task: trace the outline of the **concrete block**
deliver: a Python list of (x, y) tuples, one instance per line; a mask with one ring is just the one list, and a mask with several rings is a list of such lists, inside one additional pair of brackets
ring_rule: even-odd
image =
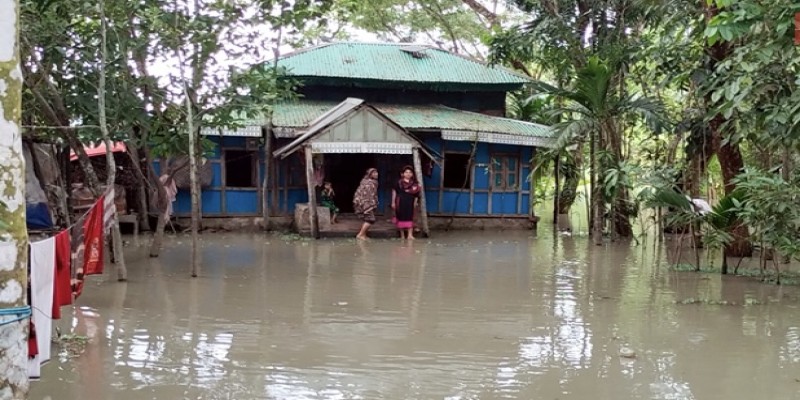
[[(310, 230), (310, 216), (308, 203), (298, 203), (295, 207), (295, 219), (296, 229), (300, 231), (306, 230)], [(317, 213), (319, 229), (322, 232), (331, 230), (331, 218), (330, 211), (327, 207), (317, 206)]]

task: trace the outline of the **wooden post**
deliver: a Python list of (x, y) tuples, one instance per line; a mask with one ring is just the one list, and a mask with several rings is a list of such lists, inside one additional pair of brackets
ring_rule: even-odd
[(557, 225), (559, 221), (559, 215), (560, 193), (560, 168), (561, 164), (560, 155), (557, 155), (555, 160), (554, 167), (555, 187), (554, 200), (554, 204), (553, 217), (554, 215), (553, 224)]
[[(516, 175), (517, 179), (517, 185), (516, 183), (517, 191), (517, 205), (516, 214), (521, 215), (522, 207), (524, 182), (528, 177), (522, 178), (523, 166), (523, 161), (524, 153), (522, 149), (519, 149), (517, 156), (518, 156), (516, 165), (517, 165)], [(534, 214), (534, 211), (532, 208), (529, 211), (530, 216)], [(532, 189), (533, 187), (533, 180), (531, 180), (529, 187)], [(533, 200), (533, 190), (531, 190), (530, 199)], [(533, 152), (531, 154), (531, 160), (533, 157)], [(532, 147), (532, 151), (536, 151), (533, 149)], [(507, 181), (507, 176), (505, 178)]]
[(421, 161), (418, 147), (414, 147), (412, 151), (413, 153), (413, 160), (416, 178), (420, 186), (420, 213), (422, 225), (422, 229), (426, 236), (426, 237), (430, 237), (426, 197), (422, 171)]
[(272, 136), (270, 128), (266, 128), (264, 134), (265, 141), (264, 150), (264, 174), (262, 184), (262, 209), (263, 229), (268, 232), (270, 228), (270, 216), (269, 197), (270, 191), (269, 191), (271, 167), (272, 161)]
[(317, 210), (316, 187), (314, 182), (313, 159), (312, 149), (309, 143), (305, 148), (306, 172), (309, 203), (309, 214), (311, 233), (312, 237), (316, 239), (319, 237), (319, 233), (317, 217)]

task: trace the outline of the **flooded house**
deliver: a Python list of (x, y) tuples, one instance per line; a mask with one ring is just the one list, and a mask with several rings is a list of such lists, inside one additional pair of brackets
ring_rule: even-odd
[[(532, 157), (537, 150), (555, 145), (553, 131), (547, 126), (506, 118), (506, 93), (520, 89), (530, 80), (521, 74), (432, 47), (406, 44), (331, 43), (302, 50), (280, 57), (278, 65), (300, 82), (299, 99), (276, 105), (271, 122), (264, 120), (249, 121), (243, 128), (227, 130), (203, 129), (203, 134), (217, 145), (209, 161), (214, 175), (201, 196), (204, 225), (260, 225), (266, 218), (271, 226), (292, 223), (300, 230), (315, 236), (345, 228), (330, 225), (324, 208), (308, 207), (309, 202), (318, 203), (322, 182), (331, 182), (336, 192), (336, 204), (345, 218), (352, 212), (352, 197), (367, 168), (376, 167), (380, 174), (380, 221), (391, 218), (391, 189), (404, 165), (412, 165), (424, 187), (418, 224), (424, 232), (441, 227), (462, 228), (535, 227), (530, 176)], [(188, 192), (180, 190), (174, 208), (177, 215), (187, 215), (191, 209)]]

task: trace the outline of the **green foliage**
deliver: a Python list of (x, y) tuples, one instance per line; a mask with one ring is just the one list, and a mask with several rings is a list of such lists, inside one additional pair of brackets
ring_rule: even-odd
[(762, 171), (754, 170), (748, 170), (737, 178), (737, 186), (741, 191), (740, 198), (731, 199), (737, 214), (750, 229), (753, 236), (758, 238), (769, 247), (792, 259), (798, 259), (800, 255), (800, 243), (797, 239), (800, 235), (800, 181), (796, 176), (788, 182), (778, 175)]
[(641, 117), (653, 130), (660, 130), (665, 122), (662, 105), (658, 101), (636, 95), (625, 96), (611, 89), (612, 82), (622, 65), (606, 62), (597, 57), (591, 57), (586, 67), (579, 69), (572, 89), (562, 89), (543, 82), (536, 82), (533, 87), (539, 91), (566, 101), (565, 105), (554, 109), (551, 113), (563, 121), (555, 125), (559, 132), (559, 147), (566, 147), (576, 142), (586, 141), (592, 134), (602, 134), (607, 137), (620, 134), (616, 130), (616, 125), (619, 121), (629, 118)]
[(694, 208), (690, 200), (683, 194), (672, 189), (660, 188), (654, 194), (650, 206), (653, 207), (670, 207), (682, 212), (694, 212)]
[(800, 142), (800, 106), (800, 94), (797, 77), (800, 70), (800, 56), (793, 42), (793, 20), (795, 12), (800, 11), (800, 5), (790, 0), (743, 0), (739, 1), (717, 1), (720, 13), (710, 21), (704, 34), (709, 43), (724, 42), (731, 46), (731, 55), (718, 66), (711, 91), (711, 99), (719, 111), (727, 118), (736, 117), (732, 123), (735, 131), (730, 140), (736, 142), (746, 139), (754, 143), (774, 149), (780, 149), (786, 146), (797, 147)]
[(723, 197), (717, 204), (712, 207), (712, 211), (707, 219), (710, 225), (715, 229), (723, 231), (727, 230), (735, 225), (737, 221), (737, 208), (741, 205), (745, 195), (745, 189), (739, 188), (730, 194)]
[(460, 0), (373, 0), (369, 1), (349, 0), (337, 0), (326, 14), (327, 26), (306, 32), (293, 43), (302, 46), (337, 40), (346, 40), (351, 39), (353, 28), (376, 34), (380, 40), (394, 42), (426, 42), (446, 50), (482, 59), (486, 56), (485, 42), (491, 37), (493, 26), (499, 25), (514, 17), (511, 13), (497, 14), (481, 4), (481, 1), (467, 2)]
[[(283, 71), (268, 68), (251, 70), (246, 66), (264, 61), (280, 43), (282, 34), (291, 35), (320, 19), (330, 8), (332, 0), (306, 0), (293, 2), (267, 1), (254, 2), (211, 0), (192, 2), (165, 3), (155, 0), (145, 0), (138, 2), (106, 2), (105, 13), (109, 30), (107, 77), (107, 113), (113, 140), (125, 140), (150, 149), (157, 156), (185, 154), (188, 150), (187, 119), (183, 100), (188, 89), (196, 119), (208, 127), (240, 127), (244, 118), (267, 117), (275, 101), (290, 97), (296, 87), (296, 82), (281, 78)], [(87, 93), (97, 93), (100, 17), (94, 4), (78, 1), (25, 0), (21, 3), (23, 68), (26, 84), (24, 119), (29, 125), (97, 125), (98, 114), (96, 97)], [(80, 129), (80, 138), (85, 141), (96, 141), (100, 135), (96, 129)], [(265, 39), (264, 25), (272, 31)], [(59, 136), (61, 131), (50, 131), (51, 136)]]

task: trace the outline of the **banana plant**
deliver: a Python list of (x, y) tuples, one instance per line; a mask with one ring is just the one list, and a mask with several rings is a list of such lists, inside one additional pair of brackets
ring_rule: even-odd
[[(712, 248), (724, 248), (732, 242), (733, 238), (730, 232), (738, 222), (737, 210), (743, 198), (744, 194), (742, 190), (737, 190), (724, 197), (714, 206), (710, 212), (704, 214), (699, 211), (687, 196), (671, 188), (669, 189), (661, 188), (656, 191), (650, 203), (650, 207), (667, 207), (673, 210), (667, 217), (667, 223), (673, 225), (696, 227), (704, 232), (704, 244)], [(726, 253), (724, 250), (721, 271), (722, 275), (728, 273), (728, 266)], [(698, 260), (696, 270), (700, 268)]]

